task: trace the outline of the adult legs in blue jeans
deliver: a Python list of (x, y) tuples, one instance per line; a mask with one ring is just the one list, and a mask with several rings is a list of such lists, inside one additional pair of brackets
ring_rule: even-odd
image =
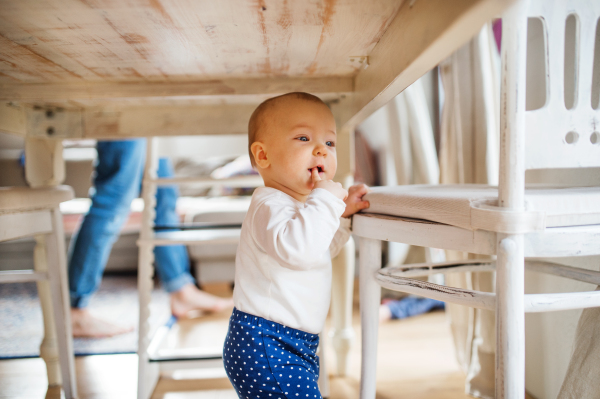
[[(97, 291), (111, 249), (128, 217), (131, 201), (139, 195), (145, 160), (146, 140), (137, 140), (99, 142), (97, 146), (98, 156), (91, 206), (72, 242), (69, 259), (69, 281), (74, 335), (92, 337), (109, 336), (131, 331), (130, 327), (120, 327), (94, 317), (86, 309), (92, 294)], [(193, 278), (189, 273), (189, 260), (185, 246), (167, 246), (155, 248), (156, 271), (165, 289), (170, 293), (172, 313), (179, 317), (192, 310), (203, 310), (214, 311), (230, 306), (231, 300), (226, 300), (204, 293), (195, 287)], [(179, 222), (175, 209), (178, 193), (175, 187), (161, 187), (157, 190), (156, 225), (171, 225)], [(159, 177), (168, 177), (173, 175), (173, 170), (167, 159), (160, 159), (158, 173)]]

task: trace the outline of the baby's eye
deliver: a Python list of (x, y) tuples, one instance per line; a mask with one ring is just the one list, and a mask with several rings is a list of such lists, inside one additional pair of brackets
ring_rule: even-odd
[(326, 145), (330, 147), (335, 147), (335, 143), (332, 141), (328, 141), (327, 140)]
[(301, 141), (306, 141), (304, 142), (308, 141), (308, 137), (304, 136), (299, 137), (297, 139)]

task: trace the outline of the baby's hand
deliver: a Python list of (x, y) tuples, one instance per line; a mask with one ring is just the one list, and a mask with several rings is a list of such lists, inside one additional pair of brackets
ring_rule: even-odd
[(368, 187), (364, 184), (357, 184), (350, 187), (348, 197), (344, 200), (346, 204), (346, 209), (342, 217), (348, 217), (360, 211), (360, 210), (368, 208), (370, 205), (368, 201), (363, 201), (362, 197), (370, 191)]
[(312, 174), (312, 180), (315, 188), (321, 188), (326, 190), (342, 200), (345, 201), (348, 196), (348, 192), (344, 189), (340, 183), (335, 182), (331, 180), (322, 180), (319, 175), (317, 168), (313, 168), (311, 172)]

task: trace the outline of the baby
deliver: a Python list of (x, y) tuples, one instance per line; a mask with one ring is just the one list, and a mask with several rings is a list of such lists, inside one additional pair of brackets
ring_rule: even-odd
[(361, 198), (369, 191), (365, 185), (354, 185), (348, 192), (332, 180), (337, 168), (336, 149), (336, 125), (331, 111), (318, 97), (305, 93), (289, 93), (265, 101), (255, 110), (249, 121), (249, 150), (252, 162), (264, 180), (265, 187), (256, 189), (243, 225), (236, 260), (234, 299), (235, 307), (231, 317), (223, 355), (226, 372), (240, 398), (322, 398), (318, 388), (319, 363), (316, 351), (329, 307), (331, 292), (331, 260), (345, 244), (350, 234), (350, 216), (370, 205)]

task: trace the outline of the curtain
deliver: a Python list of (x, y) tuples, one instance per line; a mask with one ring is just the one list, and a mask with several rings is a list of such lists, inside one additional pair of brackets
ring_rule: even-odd
[[(442, 111), (440, 145), (440, 184), (471, 183), (497, 185), (498, 176), (499, 120), (499, 54), (489, 25), (480, 30), (480, 34), (439, 65), (444, 94), (444, 102)], [(465, 392), (480, 398), (494, 398), (495, 344), (495, 312), (448, 304), (447, 309), (456, 350), (457, 359), (466, 374)], [(492, 292), (495, 286), (494, 273), (486, 272), (454, 273), (446, 275), (446, 284), (450, 286)], [(453, 251), (446, 251), (446, 260), (484, 258), (480, 256)]]

